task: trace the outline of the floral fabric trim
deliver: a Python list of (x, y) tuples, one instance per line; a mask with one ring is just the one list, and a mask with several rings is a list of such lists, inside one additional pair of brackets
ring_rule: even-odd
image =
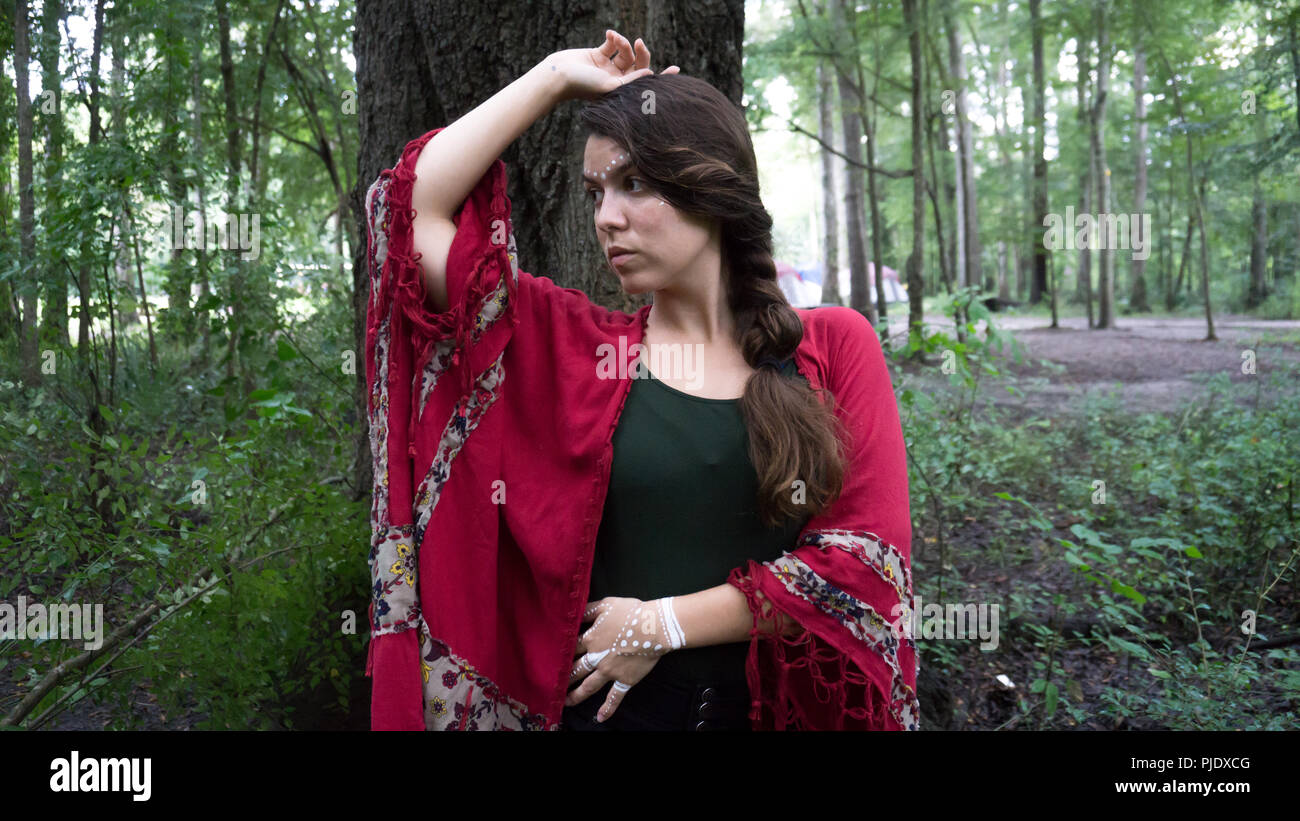
[(559, 730), (559, 723), (549, 723), (544, 714), (530, 712), (524, 704), (505, 695), (495, 683), (480, 673), (468, 662), (451, 651), (447, 643), (433, 637), (425, 620), (421, 616), (419, 623), (421, 670), (423, 681), (424, 716), (427, 730), (502, 730), (507, 731), (530, 730)]
[(858, 558), (892, 586), (904, 608), (910, 607), (913, 589), (909, 564), (895, 547), (873, 533), (861, 531), (830, 529), (831, 530), (808, 531), (799, 541), (797, 546), (811, 545), (823, 549), (831, 547), (839, 548)]
[(499, 389), (504, 380), (503, 351), (479, 380), (475, 389), (458, 403), (444, 429), (429, 469), (415, 492), (415, 544), (422, 545), (424, 533), (444, 486), (450, 477), (451, 464), (484, 414), (500, 395)]
[[(390, 317), (385, 316), (377, 330), (374, 352), (375, 377), (368, 403), (368, 410), (374, 482), (371, 516), (372, 540), (368, 559), (372, 577), (372, 637), (399, 632), (415, 626), (419, 615), (418, 598), (416, 592), (414, 530), (410, 525), (392, 526), (389, 508), (388, 424), (389, 414), (389, 379), (391, 332)], [(387, 255), (387, 193), (390, 179), (382, 177), (369, 187), (366, 197), (366, 211), (369, 222), (370, 244), (368, 266), (372, 300), (379, 299), (382, 289), (380, 280)]]

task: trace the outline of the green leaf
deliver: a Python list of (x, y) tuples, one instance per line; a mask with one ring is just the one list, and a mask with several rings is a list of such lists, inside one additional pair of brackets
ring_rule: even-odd
[(1116, 645), (1125, 651), (1145, 661), (1150, 659), (1150, 653), (1145, 647), (1118, 637), (1112, 636), (1110, 640)]
[(1113, 592), (1117, 592), (1133, 600), (1139, 604), (1144, 604), (1146, 601), (1146, 597), (1129, 585), (1123, 583), (1116, 580), (1111, 580), (1111, 587)]
[(287, 340), (282, 337), (277, 340), (277, 356), (280, 361), (289, 361), (298, 358), (298, 354), (294, 347), (287, 342)]
[(1048, 683), (1045, 689), (1045, 706), (1046, 712), (1049, 717), (1053, 715), (1057, 707), (1058, 698), (1059, 692), (1056, 683)]

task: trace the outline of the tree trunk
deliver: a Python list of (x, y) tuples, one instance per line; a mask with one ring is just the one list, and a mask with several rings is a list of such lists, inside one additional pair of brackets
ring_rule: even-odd
[(40, 279), (35, 246), (32, 145), (33, 137), (33, 120), (29, 81), (30, 46), (27, 0), (16, 0), (14, 20), (14, 64), (16, 77), (18, 132), (19, 239), (20, 261), (18, 280), (21, 284), (22, 309), (19, 330), (19, 353), (23, 383), (30, 387), (42, 382), (38, 345), (37, 305)]
[[(1045, 155), (1045, 75), (1043, 53), (1043, 29), (1041, 15), (1041, 0), (1030, 0), (1031, 30), (1032, 36), (1034, 93), (1033, 122), (1034, 137), (1033, 148), (1033, 166), (1034, 170), (1033, 195), (1034, 223), (1041, 230), (1045, 223), (1048, 211), (1047, 162)], [(1038, 302), (1047, 287), (1047, 272), (1049, 252), (1044, 243), (1040, 241), (1034, 244), (1034, 253), (1031, 289), (1031, 302)], [(1073, 230), (1073, 226), (1066, 226), (1064, 230)]]
[[(228, 218), (238, 214), (243, 206), (241, 195), (241, 136), (237, 118), (239, 114), (235, 89), (234, 68), (231, 50), (230, 23), (227, 0), (216, 0), (220, 69), (224, 102), (227, 143), (226, 214)], [(231, 271), (225, 302), (231, 310), (226, 367), (226, 375), (229, 380), (240, 374), (243, 392), (247, 396), (252, 390), (251, 374), (247, 372), (239, 352), (247, 321), (246, 266), (238, 253), (228, 252)]]
[[(845, 199), (848, 261), (850, 270), (850, 306), (864, 315), (875, 325), (878, 319), (875, 304), (870, 300), (865, 243), (865, 215), (862, 143), (862, 122), (860, 114), (863, 107), (854, 79), (848, 76), (843, 64), (837, 64), (842, 127), (846, 158)], [(838, 30), (844, 30), (845, 0), (836, 0), (831, 3), (832, 20)], [(848, 41), (840, 38), (836, 43), (837, 48), (848, 48)], [(850, 58), (856, 63), (856, 49)]]
[[(1214, 328), (1208, 282), (1208, 247), (1203, 212), (1203, 197), (1209, 172), (1202, 174), (1199, 193), (1195, 183), (1196, 177), (1191, 133), (1185, 130), (1186, 164), (1188, 184), (1188, 197), (1191, 202), (1191, 212), (1200, 235), (1200, 251), (1202, 290), (1207, 322), (1207, 332), (1206, 341), (1213, 341), (1217, 339)], [(1176, 116), (1185, 126), (1187, 122), (1182, 103), (1179, 80), (1176, 72), (1170, 67), (1169, 73), (1172, 81), (1172, 90)], [(1189, 248), (1185, 245), (1184, 258), (1185, 263)], [(1188, 238), (1190, 242), (1190, 225)], [(1180, 268), (1180, 283), (1182, 273)]]
[(958, 270), (964, 265), (963, 285), (982, 287), (981, 249), (978, 226), (978, 203), (974, 173), (972, 129), (968, 118), (966, 100), (966, 69), (955, 18), (949, 10), (945, 17), (951, 67), (951, 76), (954, 86), (958, 141), (958, 156), (961, 196), (963, 203), (961, 241), (964, 245)]
[(1266, 281), (1268, 248), (1268, 208), (1261, 179), (1264, 172), (1263, 159), (1267, 152), (1268, 137), (1266, 123), (1267, 107), (1258, 105), (1253, 113), (1257, 146), (1256, 157), (1260, 165), (1254, 176), (1252, 204), (1252, 238), (1250, 264), (1250, 279), (1246, 299), (1246, 308), (1253, 309), (1259, 307), (1269, 295)]
[[(1014, 188), (1015, 175), (1006, 145), (1008, 134), (1008, 116), (1007, 101), (1010, 77), (1006, 64), (1006, 55), (995, 55), (997, 59), (996, 77), (998, 108), (995, 123), (999, 164), (1004, 181), (1010, 188)], [(1005, 236), (998, 236), (996, 256), (997, 260), (996, 287), (999, 298), (1003, 300), (1010, 300), (1010, 285), (1008, 277), (1008, 258), (1010, 251)], [(1018, 224), (1021, 218), (1013, 197), (1008, 197), (1007, 202), (1013, 216), (1012, 224)], [(1006, 21), (1005, 5), (1000, 3), (998, 7), (999, 21), (1005, 25)], [(1009, 41), (1006, 45), (1009, 52)]]
[[(1092, 111), (1093, 131), (1093, 149), (1096, 160), (1096, 185), (1097, 215), (1102, 218), (1111, 213), (1110, 207), (1111, 189), (1105, 142), (1105, 112), (1108, 101), (1111, 48), (1108, 32), (1107, 17), (1109, 0), (1096, 0), (1095, 13), (1098, 42), (1098, 65), (1096, 94)], [(1114, 289), (1113, 278), (1115, 251), (1108, 237), (1099, 236), (1098, 260), (1099, 266), (1097, 329), (1114, 329)]]
[[(1079, 66), (1076, 90), (1077, 94), (1077, 118), (1081, 127), (1086, 127), (1088, 134), (1088, 155), (1080, 176), (1080, 214), (1091, 215), (1093, 181), (1095, 177), (1095, 158), (1092, 146), (1094, 141), (1091, 117), (1088, 113), (1091, 107), (1088, 91), (1090, 66), (1088, 51), (1091, 43), (1080, 31), (1077, 38), (1077, 59)], [(1089, 329), (1094, 326), (1091, 280), (1091, 243), (1086, 241), (1078, 245), (1079, 264), (1076, 294), (1076, 299), (1085, 305)], [(1074, 231), (1076, 226), (1067, 225), (1065, 230)]]
[[(870, 211), (872, 250), (871, 272), (873, 277), (872, 288), (876, 296), (876, 307), (882, 343), (888, 351), (889, 341), (887, 296), (884, 285), (884, 260), (882, 228), (876, 165), (876, 130), (879, 120), (877, 98), (880, 74), (877, 70), (874, 75), (871, 106), (869, 112), (864, 105), (863, 116), (867, 139), (867, 162), (868, 200)], [(880, 41), (879, 0), (873, 0), (873, 64), (878, 68), (880, 64)], [(855, 60), (859, 75), (859, 88), (865, 88), (865, 81), (861, 72), (861, 62)], [(914, 176), (919, 175), (923, 181), (923, 173), (919, 165), (913, 167)], [(856, 31), (850, 11), (849, 31)], [(914, 109), (915, 116), (919, 116), (920, 109)]]
[[(834, 163), (834, 154), (823, 147), (819, 152), (822, 177), (822, 210), (823, 216), (822, 261), (823, 277), (821, 301), (826, 304), (843, 304), (839, 289), (838, 254), (838, 237), (839, 225), (837, 211)], [(832, 82), (824, 60), (820, 60), (817, 66), (819, 121), (819, 139), (826, 145), (835, 145), (833, 119)]]
[[(85, 411), (87, 424), (98, 434), (103, 433), (106, 422), (98, 409), (102, 396), (99, 381), (97, 358), (91, 349), (90, 340), (92, 318), (91, 301), (91, 261), (93, 253), (93, 238), (88, 231), (82, 238), (80, 246), (80, 263), (77, 275), (79, 303), (78, 358), (87, 385)], [(105, 0), (96, 0), (95, 19), (88, 84), (90, 92), (87, 102), (89, 118), (88, 147), (92, 152), (104, 136), (100, 116), (100, 77), (99, 68), (102, 49), (105, 14)]]
[[(134, 234), (126, 208), (118, 208), (116, 219), (120, 238), (112, 253), (112, 262), (114, 270), (113, 287), (118, 298), (118, 327), (124, 329), (139, 321), (139, 316), (132, 298), (132, 291), (129, 238)], [(116, 13), (109, 28), (111, 59), (111, 69), (110, 82), (113, 119), (111, 129), (115, 143), (125, 145), (127, 138), (125, 96), (125, 17)], [(129, 188), (120, 181), (116, 181), (124, 201), (130, 195)]]
[[(1145, 212), (1148, 181), (1146, 150), (1148, 128), (1146, 116), (1145, 90), (1146, 72), (1145, 51), (1140, 41), (1135, 48), (1134, 59), (1134, 89), (1136, 134), (1135, 145), (1135, 213), (1141, 215)], [(1138, 259), (1135, 254), (1131, 266), (1132, 287), (1130, 295), (1130, 309), (1134, 312), (1150, 312), (1144, 279), (1145, 259)], [(1152, 246), (1152, 238), (1147, 235), (1144, 239), (1148, 252)]]
[(166, 47), (164, 58), (167, 81), (166, 101), (162, 107), (163, 131), (160, 141), (163, 174), (169, 213), (167, 223), (169, 252), (164, 288), (167, 298), (169, 323), (182, 339), (188, 339), (194, 330), (190, 291), (191, 285), (191, 272), (185, 263), (183, 243), (174, 241), (177, 233), (172, 222), (175, 218), (177, 208), (183, 209), (187, 202), (188, 190), (181, 168), (180, 129), (179, 114), (185, 102), (184, 81), (177, 49), (183, 48), (183, 42), (177, 35), (175, 14), (169, 11), (163, 37)]
[[(941, 179), (935, 157), (935, 143), (941, 141), (947, 147), (946, 126), (942, 111), (936, 111), (933, 102), (933, 82), (931, 70), (934, 60), (925, 60), (925, 93), (926, 145), (930, 168), (931, 183), (929, 190), (936, 231), (936, 246), (939, 256), (941, 278), (948, 294), (953, 293), (953, 273), (949, 242), (945, 233), (943, 211), (939, 190)], [(943, 191), (942, 203), (951, 201), (952, 195), (951, 187), (945, 175), (942, 179)], [(924, 20), (928, 18), (926, 0), (922, 0), (921, 15)], [(938, 140), (935, 136), (936, 126), (942, 135)]]
[[(63, 204), (61, 190), (64, 134), (60, 58), (60, 24), (65, 14), (64, 0), (47, 0), (43, 5), (41, 41), (39, 49), (42, 68), (42, 89), (51, 93), (48, 100), (53, 110), (41, 117), (45, 122), (45, 149), (46, 213), (53, 215)], [(70, 346), (68, 323), (69, 304), (66, 271), (60, 266), (52, 268), (43, 285), (45, 299), (40, 336), (42, 346), (49, 345), (64, 347)]]
[[(945, 204), (952, 203), (954, 207), (952, 224), (955, 229), (944, 234), (941, 221), (937, 218), (936, 222), (939, 227), (937, 239), (941, 246), (941, 261), (946, 292), (951, 295), (956, 287), (962, 265), (958, 264), (960, 243), (957, 238), (962, 220), (957, 206), (960, 197), (957, 186), (958, 175), (955, 163), (951, 165), (946, 162), (941, 166), (935, 166), (934, 147), (936, 142), (943, 146), (944, 151), (952, 151), (948, 133), (948, 91), (949, 85), (943, 61), (930, 29), (926, 28), (925, 43), (929, 57), (925, 62), (928, 79), (932, 69), (938, 75), (940, 86), (943, 91), (939, 108), (936, 112), (931, 101), (930, 111), (936, 122), (939, 139), (928, 141), (932, 175), (937, 188), (942, 178), (942, 199)], [(921, 0), (921, 17), (927, 21), (931, 19), (927, 0)], [(933, 89), (933, 82), (927, 81), (927, 89)]]
[(903, 14), (908, 36), (911, 71), (911, 164), (913, 169), (912, 226), (912, 249), (907, 261), (907, 275), (909, 295), (909, 346), (915, 346), (919, 355), (923, 331), (923, 299), (924, 221), (924, 175), (922, 171), (923, 143), (924, 137), (922, 117), (922, 79), (924, 67), (922, 61), (920, 25), (916, 11), (916, 0), (903, 0)]
[[(196, 318), (200, 335), (200, 349), (197, 364), (205, 369), (211, 362), (211, 309), (207, 304), (210, 293), (206, 251), (200, 242), (195, 256), (196, 272), (200, 288)], [(202, 39), (197, 37), (194, 41), (191, 68), (191, 81), (194, 110), (192, 120), (195, 166), (202, 168), (204, 156), (204, 139), (202, 109), (203, 103), (201, 71), (202, 67)], [(207, 225), (205, 182), (200, 174), (195, 181), (196, 200), (200, 225)], [(190, 296), (186, 290), (186, 300)]]

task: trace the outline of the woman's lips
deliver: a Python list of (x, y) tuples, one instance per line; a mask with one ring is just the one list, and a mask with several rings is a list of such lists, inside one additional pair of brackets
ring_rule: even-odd
[(610, 258), (611, 265), (618, 267), (625, 262), (637, 252), (621, 252), (614, 255)]

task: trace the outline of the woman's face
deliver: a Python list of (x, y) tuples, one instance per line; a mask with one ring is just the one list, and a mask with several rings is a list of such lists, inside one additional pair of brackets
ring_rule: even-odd
[[(625, 292), (631, 294), (655, 291), (694, 279), (709, 261), (706, 251), (719, 255), (719, 242), (711, 222), (682, 212), (656, 195), (646, 180), (631, 163), (624, 147), (606, 137), (593, 135), (587, 140), (583, 166), (584, 190), (593, 213), (597, 237), (610, 267), (618, 277)], [(621, 258), (609, 252), (613, 245), (633, 252)]]

